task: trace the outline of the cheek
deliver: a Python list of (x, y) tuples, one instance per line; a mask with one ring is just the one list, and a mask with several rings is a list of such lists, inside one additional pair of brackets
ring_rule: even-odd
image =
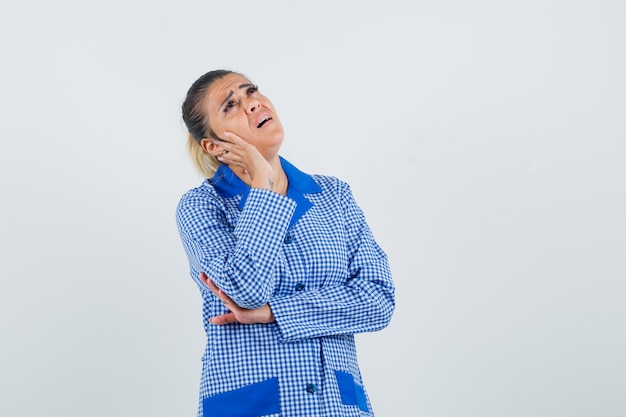
[(210, 123), (210, 128), (214, 135), (220, 138), (224, 137), (223, 136), (224, 131), (228, 130), (227, 124), (226, 126), (223, 121), (218, 120)]
[(242, 117), (231, 117), (225, 119), (219, 120), (212, 124), (213, 130), (216, 135), (222, 136), (225, 131), (230, 131), (234, 133), (238, 134), (238, 132), (245, 133), (248, 126), (247, 120)]

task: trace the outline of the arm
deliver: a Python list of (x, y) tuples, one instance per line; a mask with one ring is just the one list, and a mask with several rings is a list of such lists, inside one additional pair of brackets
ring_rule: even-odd
[(342, 183), (341, 200), (346, 236), (346, 245), (349, 262), (348, 273), (344, 282), (340, 285), (332, 285), (283, 297), (277, 297), (268, 301), (277, 323), (280, 336), (286, 341), (294, 341), (307, 338), (339, 334), (350, 334), (379, 330), (388, 324), (395, 307), (394, 289), (387, 257), (375, 241), (361, 209), (357, 205), (348, 186)]
[(190, 194), (183, 197), (177, 211), (179, 231), (192, 268), (192, 275), (202, 291), (207, 291), (200, 278), (200, 272), (205, 272), (220, 289), (240, 307), (250, 309), (259, 308), (266, 304), (275, 287), (275, 265), (284, 234), (295, 209), (295, 203), (289, 199), (272, 191), (275, 183), (282, 171), (274, 169), (281, 163), (277, 159), (272, 166), (255, 147), (232, 132), (224, 132), (222, 140), (204, 139), (201, 146), (240, 176), (244, 174), (250, 187), (245, 205), (235, 225), (229, 224), (222, 202), (213, 189), (205, 186), (204, 193)]
[(202, 291), (211, 291), (200, 279), (199, 272), (205, 272), (217, 286), (233, 300), (238, 306), (249, 309), (259, 308), (268, 302), (275, 286), (275, 277), (274, 270), (278, 252), (296, 204), (288, 198), (268, 190), (252, 188), (249, 193), (246, 202), (235, 227), (231, 230), (224, 211), (216, 194), (210, 189), (204, 193), (197, 191), (184, 196), (178, 206), (177, 217), (180, 235), (193, 271), (197, 271), (195, 278)]
[(222, 303), (229, 312), (208, 319), (211, 324), (220, 325), (233, 323), (250, 324), (264, 324), (273, 322), (274, 318), (273, 314), (268, 304), (263, 305), (260, 309), (244, 309), (240, 307), (211, 281), (204, 273), (200, 273), (200, 278)]

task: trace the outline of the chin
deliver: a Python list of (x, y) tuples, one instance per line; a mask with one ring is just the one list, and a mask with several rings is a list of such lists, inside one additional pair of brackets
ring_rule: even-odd
[(268, 145), (272, 146), (276, 146), (280, 147), (282, 144), (285, 136), (283, 131), (282, 128), (280, 130), (272, 134), (270, 140), (268, 141)]

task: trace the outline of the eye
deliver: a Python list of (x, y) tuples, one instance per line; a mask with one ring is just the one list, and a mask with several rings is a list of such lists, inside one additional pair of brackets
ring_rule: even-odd
[(233, 100), (229, 100), (225, 106), (224, 107), (223, 112), (226, 113), (235, 105), (235, 102)]
[(247, 91), (247, 95), (249, 96), (254, 93), (258, 91), (258, 86), (254, 85), (249, 87), (248, 87)]

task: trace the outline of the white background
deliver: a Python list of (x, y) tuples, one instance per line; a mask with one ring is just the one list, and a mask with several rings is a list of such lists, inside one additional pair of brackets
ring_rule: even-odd
[(626, 229), (625, 225), (626, 5), (621, 0), (439, 1), (161, 1), (7, 1), (0, 4), (0, 256), (0, 416), (194, 416), (204, 341), (198, 297), (175, 226), (174, 210), (180, 195), (200, 182), (184, 150), (185, 132), (179, 109), (189, 85), (208, 69), (223, 68), (244, 72), (273, 100), (287, 132), (282, 154), (306, 172), (335, 175), (349, 182), (381, 246), (388, 252), (397, 288), (397, 309), (391, 325), (381, 332), (357, 336), (361, 366), (378, 417), (626, 416)]

